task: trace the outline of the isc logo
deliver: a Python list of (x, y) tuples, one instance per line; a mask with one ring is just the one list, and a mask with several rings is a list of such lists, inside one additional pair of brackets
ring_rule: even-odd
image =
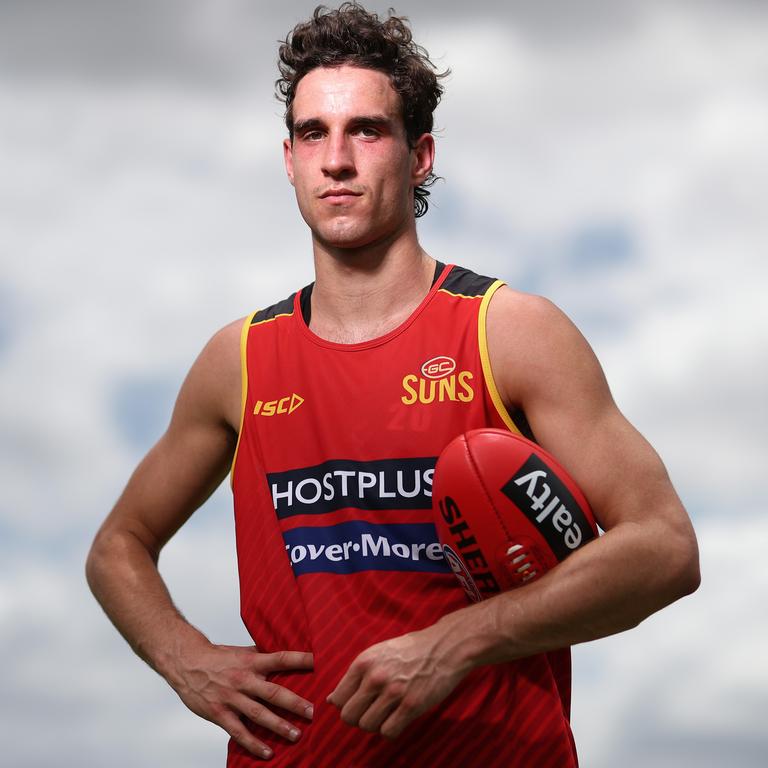
[(267, 401), (258, 400), (255, 405), (253, 412), (254, 415), (271, 416), (282, 414), (289, 414), (296, 410), (305, 400), (295, 392), (290, 395), (279, 399)]

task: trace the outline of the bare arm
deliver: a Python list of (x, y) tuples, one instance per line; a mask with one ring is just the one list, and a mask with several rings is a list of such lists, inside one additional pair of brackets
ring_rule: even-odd
[(240, 398), (239, 322), (220, 331), (205, 348), (190, 371), (180, 391), (168, 430), (137, 467), (119, 500), (97, 534), (87, 559), (86, 572), (90, 588), (113, 623), (137, 654), (164, 677), (193, 712), (222, 726), (242, 747), (267, 758), (266, 746), (252, 736), (240, 721), (240, 714), (294, 741), (300, 735), (295, 727), (256, 700), (260, 699), (304, 716), (311, 716), (311, 703), (264, 678), (277, 669), (311, 669), (312, 659), (309, 653), (260, 654), (255, 648), (239, 648), (213, 645), (178, 612), (156, 566), (162, 547), (227, 476), (236, 443)]
[(657, 610), (697, 588), (699, 582), (698, 553), (692, 526), (657, 454), (616, 408), (598, 361), (582, 336), (562, 313), (545, 300), (502, 289), (492, 299), (488, 320), (488, 342), (495, 377), (505, 405), (522, 407), (539, 442), (567, 468), (586, 495), (605, 534), (579, 550), (537, 581), (448, 615), (432, 627), (373, 646), (358, 657), (331, 696), (346, 722), (394, 737), (417, 716), (442, 700), (471, 669), (482, 664), (503, 662), (609, 635), (632, 627)]
[[(507, 404), (522, 406), (541, 445), (556, 456), (584, 491), (605, 534), (573, 554), (538, 582), (483, 604), (474, 619), (481, 622), (475, 647), (468, 652), (472, 665), (507, 660), (602, 637), (634, 627), (647, 616), (697, 588), (699, 582), (698, 551), (691, 523), (656, 452), (617, 409), (596, 357), (579, 332), (557, 308), (545, 300), (502, 290), (493, 300), (488, 329), (500, 391)], [(525, 322), (514, 322), (522, 313)]]

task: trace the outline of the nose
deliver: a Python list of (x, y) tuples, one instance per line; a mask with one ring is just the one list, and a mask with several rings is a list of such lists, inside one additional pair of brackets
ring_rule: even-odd
[(347, 178), (354, 174), (355, 169), (353, 151), (348, 137), (342, 133), (330, 133), (325, 143), (325, 152), (323, 158), (323, 170), (324, 174), (336, 179)]

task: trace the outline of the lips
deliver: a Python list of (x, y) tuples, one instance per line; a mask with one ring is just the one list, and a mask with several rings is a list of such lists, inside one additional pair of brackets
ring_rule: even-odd
[(327, 190), (320, 195), (321, 199), (324, 199), (330, 202), (345, 202), (350, 200), (355, 197), (360, 196), (362, 193), (345, 188), (334, 188)]

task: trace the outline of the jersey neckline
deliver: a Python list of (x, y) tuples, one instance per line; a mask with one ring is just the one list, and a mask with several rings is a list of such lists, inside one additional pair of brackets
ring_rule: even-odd
[(362, 342), (347, 344), (324, 339), (313, 332), (308, 326), (304, 318), (301, 305), (302, 295), (308, 288), (303, 288), (296, 292), (294, 299), (294, 308), (293, 313), (294, 319), (303, 335), (316, 345), (340, 351), (358, 351), (372, 348), (385, 344), (401, 334), (417, 319), (431, 301), (455, 265), (448, 264), (443, 266), (428, 292), (420, 303), (409, 316), (399, 325), (384, 335)]

